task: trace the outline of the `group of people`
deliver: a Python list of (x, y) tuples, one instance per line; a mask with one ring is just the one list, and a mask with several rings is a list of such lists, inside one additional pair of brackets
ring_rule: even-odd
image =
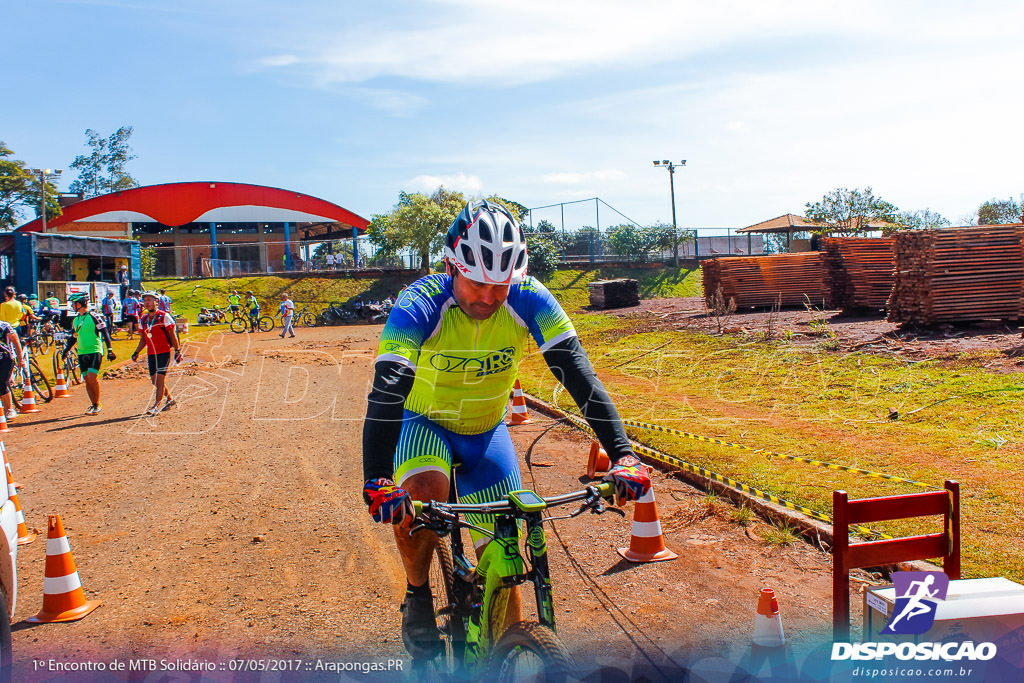
[[(156, 391), (153, 405), (145, 413), (153, 415), (173, 407), (176, 403), (166, 385), (166, 377), (173, 349), (175, 362), (181, 362), (181, 349), (173, 317), (161, 305), (161, 294), (154, 291), (135, 293), (129, 291), (127, 299), (135, 299), (139, 305), (129, 322), (131, 332), (139, 331), (139, 342), (131, 356), (132, 362), (137, 361), (142, 350), (146, 348), (149, 374)], [(69, 296), (69, 302), (76, 314), (72, 322), (72, 330), (61, 353), (66, 356), (77, 346), (77, 359), (91, 403), (85, 414), (94, 415), (101, 411), (99, 372), (105, 355), (107, 361), (116, 360), (106, 316), (101, 316), (89, 310), (90, 296), (83, 291)]]

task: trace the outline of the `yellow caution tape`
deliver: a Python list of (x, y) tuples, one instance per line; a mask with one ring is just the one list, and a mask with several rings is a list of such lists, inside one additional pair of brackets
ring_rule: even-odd
[(622, 425), (648, 430), (666, 433), (704, 442), (711, 443), (765, 455), (770, 457), (795, 461), (829, 469), (854, 473), (873, 478), (884, 479), (900, 483), (908, 484), (928, 489), (937, 488), (932, 485), (891, 475), (799, 456), (778, 453), (765, 449), (759, 449), (714, 438), (699, 435), (658, 425), (630, 420), (622, 420)]
[[(653, 459), (690, 472), (696, 473), (719, 482), (730, 487), (755, 496), (829, 524), (833, 524), (833, 518), (829, 515), (797, 504), (725, 476), (640, 444), (633, 441), (633, 449)], [(892, 537), (866, 527), (858, 525), (850, 525), (859, 535), (875, 538), (888, 539)], [(586, 423), (576, 416), (568, 413), (564, 413), (575, 426), (592, 434), (593, 432)], [(623, 424), (628, 423), (624, 419)]]

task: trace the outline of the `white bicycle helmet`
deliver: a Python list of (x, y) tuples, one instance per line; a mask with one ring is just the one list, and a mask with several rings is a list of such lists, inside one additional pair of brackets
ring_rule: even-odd
[(483, 200), (469, 203), (451, 225), (446, 235), (445, 256), (461, 274), (474, 281), (487, 284), (517, 284), (525, 278), (528, 259), (525, 235), (515, 219), (503, 205)]

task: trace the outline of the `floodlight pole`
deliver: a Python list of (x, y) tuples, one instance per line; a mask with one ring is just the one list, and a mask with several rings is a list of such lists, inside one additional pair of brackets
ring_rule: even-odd
[[(663, 167), (667, 168), (670, 178), (670, 188), (672, 211), (673, 235), (673, 244), (674, 266), (679, 267), (678, 244), (678, 236), (675, 201), (674, 186), (674, 173), (676, 164), (668, 160), (657, 160), (652, 163), (657, 167)], [(686, 159), (679, 162), (680, 166), (686, 166)]]
[(46, 192), (47, 176), (51, 174), (55, 177), (60, 176), (63, 170), (59, 169), (55, 170), (47, 169), (32, 169), (33, 173), (38, 175), (40, 182), (40, 208), (41, 230), (42, 234), (46, 232)]

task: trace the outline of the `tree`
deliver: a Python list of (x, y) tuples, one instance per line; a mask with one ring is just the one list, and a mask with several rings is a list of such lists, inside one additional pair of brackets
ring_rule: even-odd
[(420, 256), (420, 270), (425, 273), (429, 268), (431, 254), (442, 250), (444, 237), (448, 228), (467, 202), (461, 193), (447, 190), (442, 186), (429, 197), (421, 193), (400, 193), (399, 201), (389, 213), (373, 215), (368, 231), (371, 239), (384, 253), (392, 255), (402, 248), (411, 248)]
[(122, 126), (105, 140), (93, 129), (86, 129), (87, 144), (91, 149), (90, 155), (78, 155), (69, 167), (78, 170), (79, 174), (69, 187), (70, 192), (81, 192), (87, 198), (137, 187), (138, 183), (126, 170), (127, 163), (136, 157), (132, 152), (129, 141), (134, 129), (130, 126)]
[[(929, 209), (909, 211), (901, 211), (897, 218), (897, 225), (893, 226), (895, 229), (912, 230), (919, 230), (939, 228), (951, 225), (950, 221), (940, 214)], [(888, 235), (896, 230), (884, 230), (883, 234)]]
[(609, 241), (612, 248), (617, 255), (626, 257), (632, 260), (644, 262), (652, 255), (659, 253), (672, 246), (672, 227), (660, 224), (652, 226), (643, 227), (630, 224), (622, 224), (612, 228), (609, 232)]
[(1024, 222), (1024, 197), (1019, 203), (1012, 198), (1005, 200), (992, 199), (983, 203), (978, 210), (978, 225), (992, 225)]
[(856, 189), (838, 188), (828, 193), (819, 202), (806, 204), (805, 216), (822, 226), (822, 234), (830, 234), (844, 236), (852, 236), (865, 233), (876, 228), (872, 224), (898, 225), (898, 210), (896, 206), (874, 195), (871, 186), (862, 190)]
[(528, 253), (527, 273), (532, 276), (542, 281), (546, 280), (557, 270), (558, 264), (561, 260), (559, 244), (547, 233), (540, 233), (535, 231), (526, 233)]
[(18, 223), (21, 215), (21, 207), (28, 203), (28, 198), (31, 191), (33, 176), (23, 161), (11, 158), (14, 152), (0, 140), (0, 229), (5, 231), (13, 229)]
[[(18, 224), (22, 214), (22, 207), (30, 207), (38, 218), (40, 214), (40, 185), (39, 180), (22, 160), (10, 158), (14, 152), (0, 140), (0, 230), (10, 230)], [(62, 212), (59, 202), (57, 189), (51, 182), (46, 182), (44, 190), (45, 194), (46, 212), (48, 219), (60, 216)]]

